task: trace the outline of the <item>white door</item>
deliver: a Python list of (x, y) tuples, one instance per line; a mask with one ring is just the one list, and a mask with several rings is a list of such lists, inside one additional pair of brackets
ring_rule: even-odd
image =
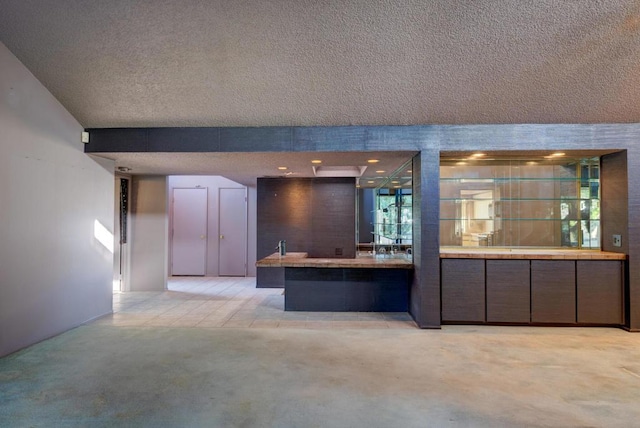
[(219, 188), (219, 276), (246, 276), (247, 240), (247, 210), (246, 189), (232, 188)]
[(207, 188), (177, 188), (173, 189), (172, 202), (172, 275), (205, 275), (206, 269), (207, 223)]

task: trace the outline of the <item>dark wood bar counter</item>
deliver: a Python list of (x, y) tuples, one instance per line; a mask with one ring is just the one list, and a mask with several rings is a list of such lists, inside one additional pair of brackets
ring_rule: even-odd
[(413, 264), (409, 259), (399, 256), (384, 257), (366, 256), (359, 256), (355, 258), (308, 258), (306, 252), (289, 252), (285, 255), (281, 256), (277, 253), (272, 254), (260, 260), (256, 264), (257, 267), (300, 267), (323, 268), (384, 268), (407, 269), (413, 269)]
[(413, 265), (409, 259), (398, 257), (380, 257), (366, 256), (354, 258), (308, 258), (306, 252), (290, 252), (283, 256), (276, 253), (262, 259), (255, 264), (259, 267), (285, 268), (285, 311), (346, 311), (369, 312), (407, 312), (409, 307), (409, 288), (412, 276)]

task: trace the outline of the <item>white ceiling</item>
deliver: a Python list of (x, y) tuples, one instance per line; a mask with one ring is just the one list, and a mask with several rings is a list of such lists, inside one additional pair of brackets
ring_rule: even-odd
[[(223, 0), (0, 0), (0, 39), (76, 118), (85, 127), (368, 125), (499, 123), (565, 123), (640, 122), (640, 0), (486, 0), (464, 1), (440, 0), (246, 0), (235, 1)], [(121, 154), (116, 162), (154, 173), (214, 173), (218, 171), (255, 170), (254, 175), (237, 178), (243, 183), (261, 174), (270, 175), (274, 164), (243, 163), (234, 158), (231, 169), (212, 161), (216, 168), (206, 168), (209, 155), (151, 155)], [(309, 160), (300, 154), (300, 166)]]
[[(214, 173), (245, 185), (255, 185), (257, 177), (314, 177), (312, 160), (322, 160), (321, 166), (367, 166), (360, 180), (361, 187), (375, 187), (383, 183), (385, 179), (413, 157), (414, 152), (323, 152), (319, 153), (301, 152), (296, 153), (105, 153), (100, 156), (116, 160), (116, 167), (130, 168), (129, 174), (205, 175)], [(404, 177), (411, 176), (407, 171), (410, 166), (401, 171)], [(380, 160), (376, 163), (369, 163), (368, 160)], [(279, 170), (278, 167), (286, 167), (286, 170)]]

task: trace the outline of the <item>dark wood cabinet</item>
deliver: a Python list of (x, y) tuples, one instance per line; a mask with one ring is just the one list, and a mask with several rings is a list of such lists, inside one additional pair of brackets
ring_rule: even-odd
[(623, 324), (623, 302), (622, 295), (623, 273), (623, 263), (619, 261), (577, 261), (577, 323), (614, 324)]
[(441, 258), (441, 274), (442, 322), (545, 324), (624, 325), (624, 283), (625, 261), (620, 259), (600, 260), (488, 259), (466, 258)]
[(576, 323), (576, 294), (575, 261), (553, 260), (531, 260), (531, 321), (535, 323)]
[(479, 322), (485, 322), (485, 261), (474, 259), (443, 259), (441, 265), (442, 297), (442, 321)]
[(486, 260), (486, 278), (487, 322), (524, 323), (530, 323), (530, 260)]

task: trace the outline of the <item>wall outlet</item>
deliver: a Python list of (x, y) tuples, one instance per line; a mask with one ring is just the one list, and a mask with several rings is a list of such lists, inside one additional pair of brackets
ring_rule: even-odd
[(617, 247), (621, 247), (621, 235), (614, 235), (613, 234), (612, 239), (613, 246)]

